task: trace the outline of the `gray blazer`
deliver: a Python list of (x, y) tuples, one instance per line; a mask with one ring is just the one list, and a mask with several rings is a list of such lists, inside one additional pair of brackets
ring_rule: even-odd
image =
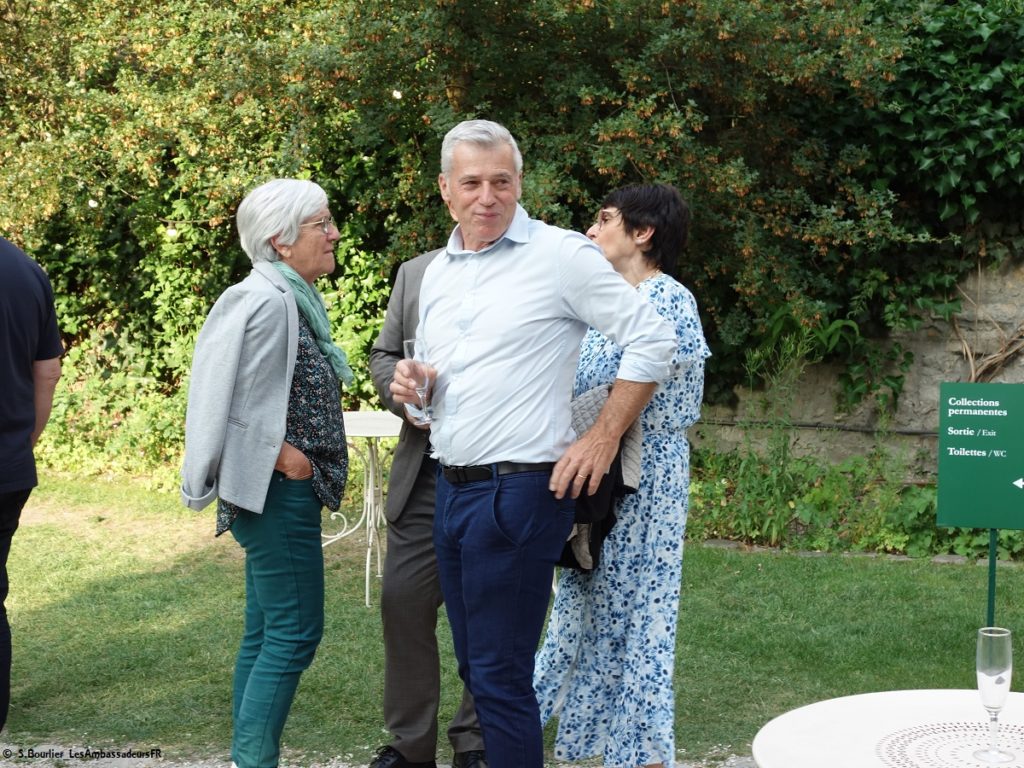
[(298, 345), (298, 314), (293, 292), (283, 276), (269, 263), (258, 263), (244, 280), (228, 288), (213, 306), (198, 336), (193, 359), (185, 428), (185, 452), (180, 493), (184, 505), (201, 510), (217, 497), (256, 513), (262, 513), (274, 467), (286, 435), (287, 411)]
[(370, 354), (369, 362), (372, 379), (383, 404), (403, 420), (397, 447), (393, 458), (384, 515), (391, 523), (398, 519), (409, 497), (424, 456), (429, 450), (429, 431), (415, 427), (406, 420), (404, 405), (394, 402), (389, 386), (393, 378), (396, 363), (404, 357), (403, 339), (414, 338), (418, 323), (419, 292), (425, 270), (441, 249), (414, 257), (399, 267), (389, 300), (384, 324)]

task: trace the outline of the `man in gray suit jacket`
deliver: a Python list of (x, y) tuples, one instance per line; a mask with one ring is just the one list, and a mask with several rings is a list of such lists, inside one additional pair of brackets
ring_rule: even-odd
[[(415, 336), (418, 320), (419, 290), (424, 271), (439, 250), (419, 255), (400, 266), (389, 301), (385, 322), (370, 354), (371, 375), (379, 396), (386, 407), (404, 420), (391, 468), (385, 512), (388, 521), (387, 546), (381, 597), (385, 658), (384, 718), (393, 739), (391, 744), (380, 748), (369, 768), (434, 768), (437, 742), (437, 717), (440, 695), (440, 673), (436, 626), (442, 599), (433, 544), (436, 461), (429, 457), (429, 427), (417, 427), (408, 420), (403, 405), (394, 401), (390, 388), (396, 363), (403, 358), (403, 340)], [(462, 702), (447, 732), (454, 751), (453, 768), (486, 768), (482, 735), (470, 694), (464, 688)]]

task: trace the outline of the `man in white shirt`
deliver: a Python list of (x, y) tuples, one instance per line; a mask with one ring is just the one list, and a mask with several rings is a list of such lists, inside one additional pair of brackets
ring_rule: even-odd
[[(434, 537), (441, 582), (461, 675), (475, 700), (490, 768), (542, 768), (542, 730), (532, 683), (534, 655), (543, 625), (554, 567), (573, 522), (574, 500), (581, 492), (594, 493), (616, 454), (621, 436), (637, 417), (668, 370), (676, 342), (672, 328), (617, 274), (587, 237), (531, 219), (519, 204), (523, 161), (512, 135), (497, 123), (479, 120), (462, 122), (445, 136), (438, 187), (456, 224), (446, 247), (426, 269), (420, 295), (418, 337), (425, 342), (432, 381), (431, 453), (439, 462)], [(578, 440), (570, 426), (570, 401), (581, 340), (589, 325), (598, 329), (625, 349), (617, 380), (596, 424)], [(413, 363), (399, 361), (391, 388), (397, 402), (417, 404)]]

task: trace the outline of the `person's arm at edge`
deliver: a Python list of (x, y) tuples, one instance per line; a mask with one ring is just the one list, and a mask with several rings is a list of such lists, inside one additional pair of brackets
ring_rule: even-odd
[(61, 375), (61, 359), (57, 357), (43, 360), (38, 360), (33, 363), (32, 372), (34, 388), (35, 423), (31, 438), (31, 445), (35, 446), (49, 419), (52, 408), (54, 392), (58, 381)]
[(607, 473), (618, 450), (622, 436), (633, 422), (638, 418), (657, 388), (657, 382), (637, 382), (616, 378), (606, 403), (593, 426), (566, 451), (553, 468), (549, 488), (559, 500), (570, 490), (572, 498), (577, 498), (585, 486), (589, 495), (595, 493), (603, 476)]
[[(181, 470), (180, 494), (182, 502), (191, 509), (202, 510), (217, 497), (217, 481), (230, 411), (231, 397), (244, 343), (244, 330), (251, 320), (252, 305), (246, 301), (246, 290), (232, 285), (215, 302), (201, 328), (194, 347), (189, 378), (184, 430), (184, 452)], [(282, 442), (286, 431), (282, 425), (281, 436)]]

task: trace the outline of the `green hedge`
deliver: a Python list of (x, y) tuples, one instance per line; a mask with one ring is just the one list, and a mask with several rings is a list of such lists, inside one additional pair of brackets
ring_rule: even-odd
[(256, 2), (14, 0), (0, 18), (0, 231), (41, 260), (54, 283), (63, 331), (71, 349), (48, 450), (73, 463), (93, 453), (110, 462), (159, 463), (175, 453), (180, 434), (181, 397), (196, 332), (215, 297), (248, 269), (233, 229), (233, 210), (246, 191), (272, 175), (310, 176), (326, 188), (343, 231), (337, 274), (321, 282), (339, 338), (352, 356), (359, 379), (345, 407), (374, 404), (364, 360), (382, 317), (389, 279), (398, 261), (441, 243), (452, 223), (436, 194), (437, 159), (442, 135), (461, 118), (481, 116), (503, 121), (520, 138), (526, 160), (525, 207), (552, 222), (582, 229), (609, 187), (638, 180), (672, 181), (689, 198), (696, 213), (692, 243), (680, 276), (696, 293), (714, 355), (708, 363), (708, 398), (722, 401), (744, 378), (747, 353), (807, 330), (810, 356), (842, 362), (846, 404), (874, 396), (891, 406), (913, 358), (885, 337), (929, 317), (956, 312), (955, 280), (974, 261), (1019, 255), (1022, 179), (1019, 159), (1024, 73), (1020, 0), (971, 3), (822, 0), (770, 4), (731, 0), (539, 0), (529, 3), (446, 0)]
[[(988, 530), (940, 527), (936, 523), (937, 488), (933, 485), (904, 484), (893, 457), (884, 451), (834, 464), (806, 457), (791, 460), (783, 469), (770, 459), (743, 451), (721, 453), (697, 451), (693, 467), (687, 535), (692, 540), (723, 539), (800, 551), (844, 552), (881, 552), (919, 557), (952, 554), (978, 560), (988, 556), (989, 538)], [(1024, 558), (1024, 531), (1000, 530), (997, 537), (998, 558), (1018, 560)]]

